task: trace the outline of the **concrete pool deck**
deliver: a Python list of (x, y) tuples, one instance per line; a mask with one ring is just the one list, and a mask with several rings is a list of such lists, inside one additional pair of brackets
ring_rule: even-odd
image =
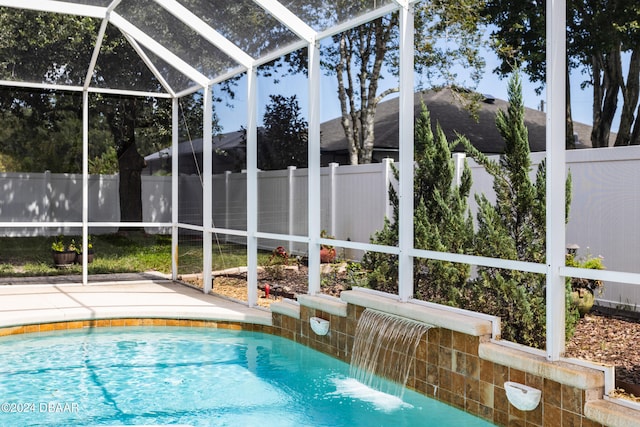
[(157, 318), (168, 319), (182, 319), (245, 323), (268, 326), (272, 325), (272, 313), (263, 309), (254, 308), (216, 296), (203, 294), (200, 290), (164, 279), (147, 280), (108, 283), (102, 282), (87, 285), (69, 284), (21, 284), (18, 280), (10, 286), (0, 286), (0, 328), (25, 325), (64, 322), (109, 319)]

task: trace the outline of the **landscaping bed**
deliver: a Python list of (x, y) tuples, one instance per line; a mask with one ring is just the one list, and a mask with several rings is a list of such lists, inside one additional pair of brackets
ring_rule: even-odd
[(640, 396), (640, 321), (631, 313), (627, 316), (623, 313), (607, 313), (596, 308), (591, 313), (587, 314), (578, 322), (574, 336), (567, 344), (566, 356), (612, 365), (616, 366), (616, 386), (632, 393), (636, 396)]

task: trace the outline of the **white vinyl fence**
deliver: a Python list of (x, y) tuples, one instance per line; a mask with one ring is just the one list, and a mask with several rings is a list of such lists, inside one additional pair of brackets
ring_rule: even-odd
[[(82, 174), (58, 174), (46, 172), (44, 173), (0, 173), (0, 222), (82, 222)], [(118, 193), (119, 175), (98, 175), (89, 177), (89, 222), (117, 222), (120, 218), (120, 206)], [(169, 177), (144, 176), (142, 180), (143, 208), (143, 222), (171, 222), (171, 182)], [(80, 233), (80, 229), (74, 230), (53, 227), (31, 228), (0, 227), (0, 236), (10, 236), (55, 235), (59, 234)], [(101, 228), (90, 232), (98, 234), (115, 232), (117, 228)], [(151, 233), (168, 232), (171, 230), (149, 229)]]
[[(605, 266), (610, 270), (640, 273), (640, 146), (567, 151), (567, 169), (571, 173), (573, 185), (571, 209), (566, 231), (566, 243), (580, 245), (579, 255), (603, 255)], [(367, 242), (373, 233), (382, 228), (385, 215), (391, 217), (388, 188), (393, 179), (390, 160), (377, 164), (350, 166), (333, 165), (322, 168), (321, 193), (321, 228), (338, 239)], [(0, 222), (37, 221), (81, 221), (82, 180), (80, 175), (41, 173), (0, 173)], [(307, 236), (307, 170), (291, 167), (287, 170), (259, 172), (259, 231)], [(246, 173), (226, 173), (213, 176), (214, 228), (246, 230)], [(117, 222), (119, 218), (118, 175), (90, 176), (89, 183), (89, 221)], [(171, 222), (171, 177), (142, 176), (143, 222)], [(202, 225), (202, 198), (200, 178), (196, 176), (179, 176), (180, 222)], [(619, 283), (606, 283), (600, 303), (634, 309), (640, 302), (640, 287)], [(483, 168), (470, 161), (473, 182), (472, 193), (484, 193), (490, 200), (493, 196), (492, 180)], [(69, 231), (52, 228), (24, 229), (7, 227), (0, 229), (0, 235), (21, 236), (40, 234), (51, 235)], [(261, 239), (260, 246), (267, 249), (283, 245), (292, 253), (304, 254), (307, 248), (302, 244)], [(533, 153), (532, 177), (538, 164), (544, 157), (544, 153)], [(362, 255), (357, 251), (346, 251), (342, 253), (346, 258), (357, 259)], [(227, 241), (245, 242), (241, 236), (222, 236)], [(472, 196), (469, 204), (475, 215), (475, 201)], [(148, 232), (169, 232), (162, 229), (149, 229)], [(96, 232), (111, 232), (115, 230), (100, 229)], [(565, 186), (563, 181), (551, 185)]]
[[(579, 245), (578, 256), (602, 256), (605, 267), (610, 270), (640, 274), (640, 146), (624, 147), (572, 150), (566, 152), (567, 172), (571, 174), (572, 186), (572, 199), (566, 231), (566, 243)], [(602, 295), (596, 297), (600, 304), (623, 309), (635, 310), (640, 303), (640, 286), (622, 283), (606, 282)], [(473, 182), (471, 193), (484, 193), (491, 200), (495, 200), (492, 178), (481, 167), (470, 160)], [(535, 177), (538, 164), (544, 159), (546, 153), (531, 153), (532, 165), (531, 176)], [(475, 216), (476, 210), (475, 200), (471, 200), (469, 204)], [(565, 181), (550, 184), (564, 187)]]
[[(321, 169), (321, 227), (330, 235), (343, 240), (368, 242), (373, 232), (382, 228), (385, 215), (391, 216), (388, 198), (388, 186), (391, 179), (391, 160), (378, 164), (339, 167), (336, 163)], [(258, 172), (258, 231), (279, 234), (306, 236), (308, 227), (308, 200), (307, 196), (308, 170), (290, 167), (286, 170)], [(214, 194), (213, 221), (214, 227), (226, 229), (246, 230), (246, 173), (226, 173), (213, 176), (213, 190)], [(259, 246), (268, 250), (283, 245), (291, 254), (306, 255), (306, 245), (293, 242), (260, 239)], [(346, 251), (341, 254), (348, 258), (358, 258), (362, 255), (356, 251)], [(225, 241), (243, 242), (240, 237), (224, 236)], [(181, 181), (180, 192), (182, 201), (184, 191), (188, 186)], [(199, 192), (199, 184), (191, 189)], [(192, 200), (200, 196), (194, 195), (187, 198)], [(201, 217), (197, 214), (194, 221)]]

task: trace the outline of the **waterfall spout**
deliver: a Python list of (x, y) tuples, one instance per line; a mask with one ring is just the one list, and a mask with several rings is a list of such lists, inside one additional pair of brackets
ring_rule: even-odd
[(371, 309), (365, 309), (358, 322), (355, 335), (350, 368), (350, 376), (362, 383), (372, 388), (398, 397), (402, 397), (415, 353), (421, 338), (432, 326), (409, 319)]

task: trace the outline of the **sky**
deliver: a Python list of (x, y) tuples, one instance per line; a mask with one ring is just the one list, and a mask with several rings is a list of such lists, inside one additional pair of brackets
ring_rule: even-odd
[[(258, 83), (259, 100), (258, 119), (259, 126), (262, 122), (265, 106), (269, 103), (269, 94), (280, 94), (286, 96), (297, 95), (302, 114), (307, 119), (308, 84), (306, 77), (301, 75), (287, 76), (278, 83), (274, 83), (272, 78), (259, 78)], [(224, 96), (223, 102), (215, 104), (215, 110), (219, 117), (224, 133), (235, 131), (246, 126), (246, 79), (239, 82), (234, 100)], [(572, 112), (574, 121), (586, 124), (592, 124), (592, 95), (591, 88), (581, 90), (580, 83), (585, 77), (577, 73), (572, 75), (571, 82)], [(483, 94), (489, 94), (498, 99), (507, 100), (507, 78), (501, 79), (491, 71), (498, 65), (498, 59), (491, 50), (484, 53), (486, 64), (484, 76), (475, 90)], [(323, 74), (321, 81), (321, 122), (327, 121), (340, 116), (340, 109), (337, 94), (337, 83), (335, 75), (327, 76)], [(534, 109), (539, 109), (542, 100), (546, 102), (546, 93), (543, 89), (539, 95), (534, 90), (539, 85), (528, 82), (528, 76), (523, 75), (523, 94), (525, 106)], [(397, 79), (388, 75), (381, 83), (379, 92), (393, 85), (397, 86)], [(617, 122), (615, 122), (612, 130), (617, 130)], [(228, 107), (229, 102), (234, 108)]]

